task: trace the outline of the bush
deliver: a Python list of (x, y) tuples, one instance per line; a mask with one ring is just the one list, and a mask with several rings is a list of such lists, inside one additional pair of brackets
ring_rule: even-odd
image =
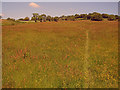
[(120, 21), (120, 16), (118, 16), (118, 21)]
[(66, 21), (67, 21), (67, 16), (63, 19)]
[(54, 21), (58, 22), (59, 17), (58, 19), (58, 17), (54, 17)]
[(75, 21), (75, 17), (73, 16), (72, 16), (68, 19), (71, 21)]
[(7, 20), (10, 20), (10, 18), (7, 18)]
[(75, 19), (80, 18), (80, 15), (79, 14), (75, 14), (74, 18), (75, 16)]
[(25, 21), (29, 21), (29, 17), (25, 17), (24, 20)]
[(46, 18), (47, 21), (51, 21), (51, 16), (48, 15)]
[(87, 19), (91, 19), (91, 15), (87, 15)]
[(87, 14), (81, 14), (80, 17), (81, 18), (87, 19)]
[(21, 18), (17, 20), (23, 21), (25, 19)]
[(17, 23), (15, 21), (9, 20), (4, 20), (2, 23), (3, 27), (5, 25), (15, 25)]
[(119, 16), (117, 15), (114, 16), (116, 17), (114, 18), (119, 19)]
[(15, 19), (11, 18), (7, 18), (7, 20), (15, 21)]
[(108, 18), (109, 15), (107, 14), (102, 14), (103, 19), (104, 18)]
[(2, 16), (0, 16), (0, 19), (2, 19)]
[(20, 22), (20, 20), (16, 20), (16, 22)]
[(109, 21), (113, 21), (116, 20), (115, 16), (113, 15), (109, 15), (108, 18)]
[(71, 21), (75, 21), (75, 17), (73, 15), (71, 16), (67, 16), (65, 20), (67, 21), (67, 20)]
[(103, 19), (101, 14), (95, 14), (91, 16), (91, 20), (94, 21), (102, 21)]
[(51, 21), (54, 21), (54, 17), (51, 17)]

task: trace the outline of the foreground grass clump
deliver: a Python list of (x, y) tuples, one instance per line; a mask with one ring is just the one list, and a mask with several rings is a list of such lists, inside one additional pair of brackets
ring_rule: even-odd
[[(117, 44), (118, 46), (117, 39), (117, 35), (118, 31), (117, 26), (117, 22), (110, 22), (106, 21), (102, 22), (82, 21), (69, 21), (65, 22), (51, 22), (35, 23), (27, 24), (29, 23), (15, 25), (3, 26), (2, 34), (3, 38), (2, 46), (3, 70), (2, 77), (3, 79), (2, 83), (4, 88), (15, 87), (13, 88), (18, 88), (22, 87), (23, 88), (27, 87), (32, 88), (43, 88), (47, 87), (56, 88), (82, 88), (89, 87), (93, 88), (94, 87), (98, 88), (102, 87), (103, 88), (107, 87), (112, 88), (116, 88), (118, 83), (118, 71), (117, 65), (118, 56), (117, 49), (118, 51)], [(86, 48), (86, 40), (88, 44), (88, 51)], [(86, 55), (87, 51), (87, 58), (85, 61)]]

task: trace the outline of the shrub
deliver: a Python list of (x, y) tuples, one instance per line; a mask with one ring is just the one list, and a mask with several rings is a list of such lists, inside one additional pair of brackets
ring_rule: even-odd
[(109, 15), (107, 14), (102, 14), (103, 19), (104, 18), (108, 18)]
[(16, 20), (16, 22), (20, 22), (20, 20)]
[(87, 14), (82, 14), (81, 13), (80, 18), (87, 19)]
[(109, 21), (113, 21), (116, 20), (115, 16), (113, 15), (109, 15), (108, 18)]
[(71, 21), (75, 21), (75, 17), (73, 16), (72, 16), (68, 19)]
[(48, 15), (46, 18), (47, 21), (51, 21), (51, 16)]
[(35, 17), (32, 17), (31, 20), (35, 20)]
[(91, 19), (91, 15), (87, 15), (87, 19)]
[(29, 17), (25, 17), (24, 20), (25, 21), (29, 21)]
[(7, 20), (10, 20), (10, 18), (7, 18)]
[(54, 21), (54, 17), (51, 17), (51, 21)]
[(114, 16), (116, 17), (114, 18), (119, 19), (119, 16), (117, 15)]
[(80, 18), (80, 15), (79, 14), (75, 14), (74, 18), (75, 16), (75, 19)]
[(58, 19), (58, 17), (54, 17), (54, 21), (58, 22), (59, 17)]
[(118, 21), (120, 21), (120, 16), (118, 16)]
[(67, 15), (66, 20), (72, 21), (75, 21), (75, 17), (73, 15), (72, 16), (68, 16)]
[(15, 19), (11, 18), (7, 18), (7, 20), (15, 21)]
[(25, 19), (21, 18), (17, 20), (23, 21)]
[(103, 19), (101, 14), (94, 14), (91, 16), (91, 20), (94, 21), (102, 21)]
[(2, 19), (2, 16), (0, 16), (0, 19)]
[(67, 21), (67, 16), (65, 16), (64, 20)]

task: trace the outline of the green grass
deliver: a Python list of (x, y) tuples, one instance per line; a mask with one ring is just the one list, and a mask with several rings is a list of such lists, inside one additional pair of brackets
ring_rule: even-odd
[[(105, 21), (101, 22), (83, 21), (67, 21), (63, 22), (58, 22), (28, 23), (12, 25), (4, 25), (2, 28), (2, 60), (2, 72), (3, 70), (2, 76), (3, 80), (2, 83), (3, 87), (26, 88), (63, 88), (86, 88), (86, 83), (88, 87), (92, 88), (94, 87), (99, 88), (103, 88), (107, 87), (112, 88), (117, 88), (118, 80), (117, 81), (118, 73), (117, 63), (118, 58), (118, 54), (117, 49), (118, 51), (117, 35), (118, 31), (117, 26), (117, 22), (111, 22)], [(87, 61), (85, 60), (86, 46), (86, 32), (88, 29), (88, 57)], [(87, 81), (90, 83), (85, 82)], [(87, 76), (86, 74), (87, 71)]]
[(0, 22), (0, 25), (5, 26), (11, 25), (15, 25), (27, 23), (30, 24), (35, 22), (33, 21), (23, 21), (15, 20), (17, 21), (7, 20), (2, 20), (2, 22)]
[(14, 25), (24, 23), (26, 22), (20, 22), (9, 20), (2, 20), (2, 22), (0, 24), (3, 26), (10, 25)]

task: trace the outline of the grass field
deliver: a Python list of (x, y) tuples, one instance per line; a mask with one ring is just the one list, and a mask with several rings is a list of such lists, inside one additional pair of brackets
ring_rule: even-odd
[(30, 23), (18, 24), (11, 25), (4, 24), (2, 28), (2, 76), (3, 80), (2, 82), (3, 88), (45, 88), (89, 88), (118, 88), (118, 21), (102, 21), (98, 22), (94, 21), (85, 21), (83, 20), (81, 21), (47, 22)]

